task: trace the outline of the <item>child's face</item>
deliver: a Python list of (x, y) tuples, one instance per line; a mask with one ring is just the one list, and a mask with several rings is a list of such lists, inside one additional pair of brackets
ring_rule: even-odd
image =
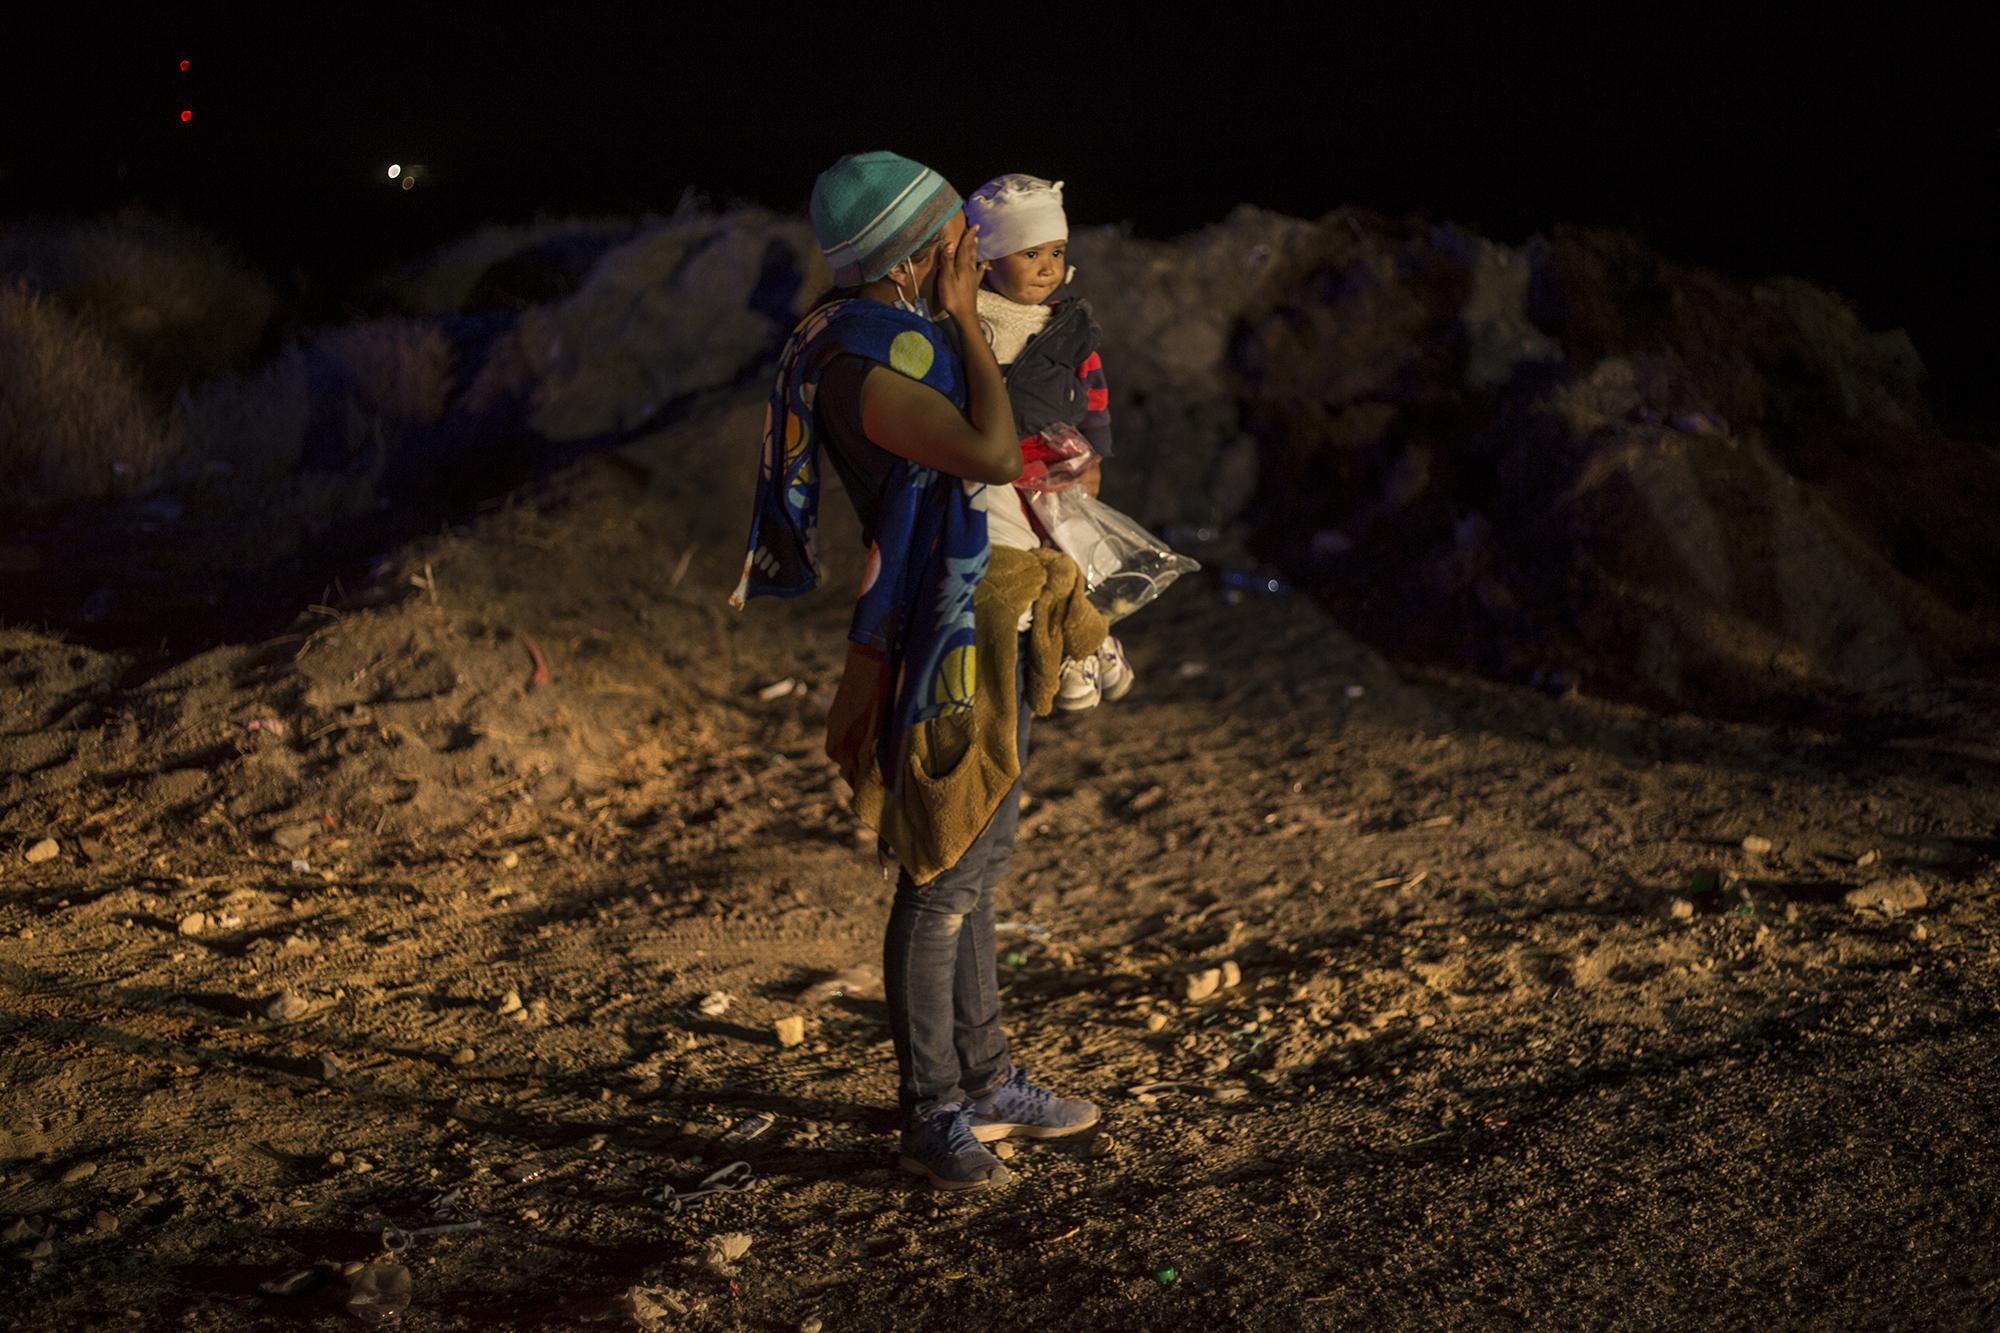
[(1066, 240), (1052, 240), (992, 261), (987, 276), (989, 285), (1001, 295), (1016, 303), (1033, 305), (1043, 303), (1061, 284), (1065, 270)]

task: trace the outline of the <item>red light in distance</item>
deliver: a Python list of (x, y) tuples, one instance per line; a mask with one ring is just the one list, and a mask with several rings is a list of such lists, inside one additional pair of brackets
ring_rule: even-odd
[(192, 109), (183, 109), (180, 114), (180, 120), (184, 123), (191, 122), (193, 114)]
[(190, 70), (190, 61), (186, 59), (182, 59), (179, 63), (179, 69), (184, 72)]

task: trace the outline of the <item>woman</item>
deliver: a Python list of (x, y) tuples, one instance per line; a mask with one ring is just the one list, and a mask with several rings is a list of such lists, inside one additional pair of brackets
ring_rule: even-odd
[(816, 585), (817, 460), (823, 448), (856, 508), (870, 552), (850, 637), (847, 668), (829, 720), (828, 749), (856, 791), (856, 808), (902, 865), (885, 943), (885, 983), (899, 1074), (902, 1166), (945, 1189), (975, 1189), (1012, 1179), (985, 1144), (1013, 1135), (1042, 1138), (1076, 1133), (1097, 1123), (1097, 1107), (1038, 1087), (1011, 1061), (999, 1014), (993, 894), (1012, 854), (1031, 710), (1048, 713), (1062, 656), (1093, 651), (1104, 634), (1071, 564), (1059, 556), (989, 546), (985, 487), (1005, 488), (1021, 471), (1021, 451), (1000, 370), (983, 338), (951, 341), (927, 315), (937, 307), (960, 329), (976, 329), (976, 294), (983, 270), (957, 194), (937, 173), (892, 153), (849, 155), (820, 176), (812, 195), (812, 223), (837, 283), (787, 343), (772, 400), (750, 545), (735, 603), (760, 594), (794, 596)]

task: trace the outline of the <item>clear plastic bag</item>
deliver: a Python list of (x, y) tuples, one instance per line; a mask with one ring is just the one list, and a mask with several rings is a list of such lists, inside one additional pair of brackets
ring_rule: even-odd
[(1176, 579), (1201, 567), (1195, 560), (1179, 554), (1126, 515), (1094, 498), (1078, 485), (1054, 490), (1023, 490), (1024, 498), (1055, 544), (1072, 557), (1082, 569), (1090, 600), (1110, 621), (1120, 620), (1155, 599)]
[(1013, 484), (1025, 493), (1060, 490), (1073, 485), (1098, 461), (1099, 456), (1086, 437), (1069, 425), (1058, 423), (1044, 428), (1039, 434), (1039, 445), (1031, 436), (1023, 450), (1023, 471)]

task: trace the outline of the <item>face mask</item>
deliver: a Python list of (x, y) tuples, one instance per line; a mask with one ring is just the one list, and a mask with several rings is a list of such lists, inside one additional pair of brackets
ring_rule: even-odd
[(931, 317), (927, 302), (923, 296), (913, 265), (910, 265), (911, 286), (915, 294), (909, 298), (905, 296), (900, 279), (891, 278), (896, 287), (897, 296), (894, 304), (900, 309), (926, 319)]

